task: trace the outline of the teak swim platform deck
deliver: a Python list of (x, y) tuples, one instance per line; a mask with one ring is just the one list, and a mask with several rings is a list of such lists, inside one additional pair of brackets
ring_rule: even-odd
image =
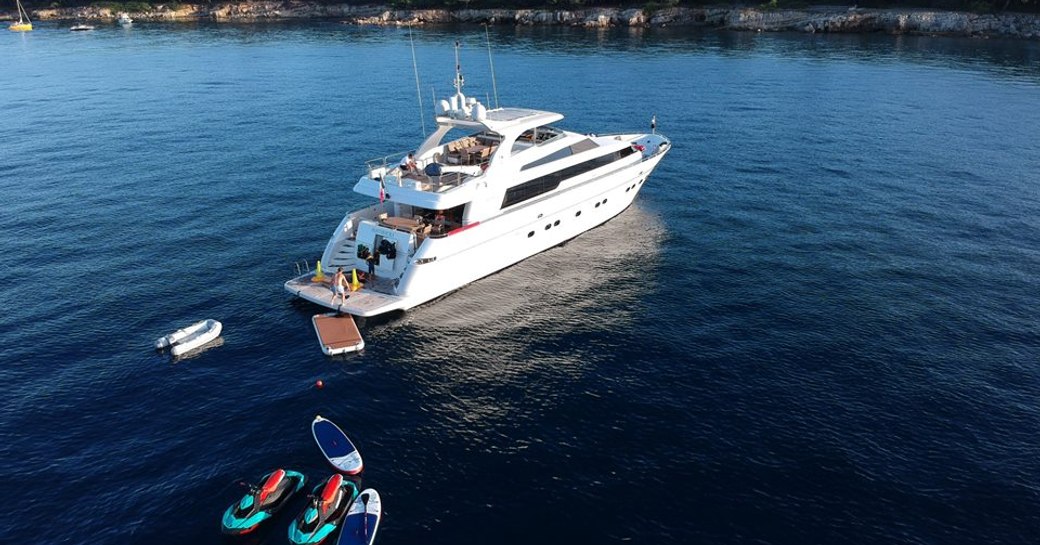
[(376, 279), (367, 281), (362, 289), (348, 293), (345, 301), (338, 297), (333, 301), (334, 294), (330, 288), (331, 276), (328, 282), (314, 281), (314, 273), (308, 273), (287, 281), (284, 286), (286, 290), (298, 297), (340, 312), (362, 317), (369, 317), (404, 308), (406, 302), (403, 298), (385, 293), (377, 290), (389, 291), (392, 287), (392, 282), (387, 279)]
[(364, 348), (364, 341), (351, 315), (331, 313), (314, 315), (312, 319), (319, 342), (323, 352), (327, 355), (332, 356), (360, 350)]

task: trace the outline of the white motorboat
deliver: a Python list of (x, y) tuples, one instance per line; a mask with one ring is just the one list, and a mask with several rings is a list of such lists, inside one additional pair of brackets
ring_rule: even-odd
[(95, 30), (95, 26), (84, 24), (77, 24), (70, 27), (70, 31), (91, 31)]
[(157, 350), (161, 350), (169, 347), (172, 355), (176, 357), (202, 346), (219, 337), (222, 330), (221, 322), (211, 319), (200, 321), (158, 339), (155, 344)]
[(437, 105), (436, 128), (414, 152), (415, 168), (403, 169), (408, 152), (393, 154), (369, 162), (367, 171), (354, 186), (354, 191), (378, 200), (374, 205), (347, 213), (326, 245), (321, 262), (327, 271), (340, 266), (345, 272), (374, 270), (374, 278), (366, 278), (363, 287), (335, 300), (328, 284), (316, 281), (310, 273), (286, 281), (285, 289), (300, 298), (349, 314), (369, 316), (413, 308), (573, 238), (613, 218), (628, 207), (672, 144), (667, 138), (652, 132), (601, 135), (573, 133), (556, 127), (563, 114), (523, 108), (488, 108), (476, 99), (463, 95), (463, 77), (456, 61), (455, 94)]
[(133, 20), (128, 13), (124, 12), (119, 12), (117, 18), (117, 24), (124, 26), (129, 26), (133, 24)]

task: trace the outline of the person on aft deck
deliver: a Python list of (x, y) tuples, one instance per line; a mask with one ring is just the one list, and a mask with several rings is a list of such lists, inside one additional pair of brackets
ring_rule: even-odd
[(375, 277), (375, 267), (378, 254), (378, 251), (374, 252), (366, 258), (368, 270), (368, 278), (374, 281)]
[(342, 300), (341, 303), (346, 303), (348, 283), (346, 276), (343, 272), (342, 267), (338, 267), (336, 272), (333, 277), (332, 284), (332, 290), (334, 294), (332, 298), (332, 304), (335, 304), (336, 298), (341, 296)]

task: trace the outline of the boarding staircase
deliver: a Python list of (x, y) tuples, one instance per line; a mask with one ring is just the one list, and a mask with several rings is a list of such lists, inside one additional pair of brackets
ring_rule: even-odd
[(356, 240), (353, 238), (344, 238), (331, 254), (328, 259), (328, 263), (322, 263), (327, 270), (334, 270), (338, 267), (342, 267), (347, 271), (356, 266)]

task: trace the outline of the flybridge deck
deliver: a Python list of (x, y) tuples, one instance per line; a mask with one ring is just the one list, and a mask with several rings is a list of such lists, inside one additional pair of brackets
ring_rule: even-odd
[[(349, 293), (345, 302), (337, 297), (338, 304), (333, 304), (333, 294), (328, 283), (312, 281), (314, 274), (309, 273), (289, 280), (284, 285), (285, 289), (298, 297), (337, 311), (363, 317), (373, 316), (405, 308), (406, 304), (405, 298), (378, 292), (380, 285), (366, 286), (359, 290)], [(382, 281), (388, 283), (388, 279)], [(381, 281), (377, 279), (376, 284)]]

